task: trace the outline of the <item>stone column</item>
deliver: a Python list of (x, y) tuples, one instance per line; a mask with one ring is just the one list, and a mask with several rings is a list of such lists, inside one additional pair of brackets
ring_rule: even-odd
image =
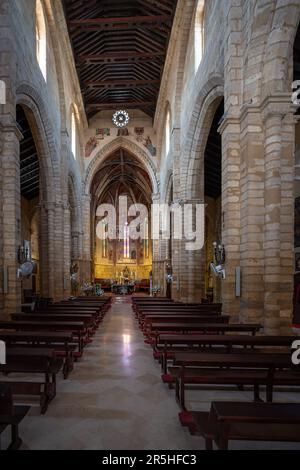
[(63, 280), (64, 297), (71, 295), (71, 290), (70, 273), (71, 263), (73, 259), (72, 257), (73, 253), (72, 254), (73, 243), (72, 238), (71, 215), (70, 206), (68, 203), (64, 205), (63, 214), (64, 215), (63, 219), (64, 229), (63, 233), (64, 253), (64, 282)]
[(57, 229), (56, 210), (55, 203), (51, 202), (41, 202), (40, 207), (40, 219), (41, 223), (40, 228), (40, 241), (41, 275), (41, 295), (44, 297), (49, 297), (58, 300), (62, 297), (57, 297), (57, 284), (62, 282), (61, 272), (60, 267), (62, 263), (58, 255), (63, 256), (63, 252), (61, 248), (57, 251), (56, 242), (56, 238), (58, 235)]
[(91, 256), (91, 226), (92, 228), (91, 221), (91, 196), (88, 194), (84, 195), (83, 194), (82, 205), (83, 229), (84, 234), (83, 237), (83, 272), (82, 274), (83, 280), (89, 282), (91, 279), (91, 270), (92, 266), (91, 265), (92, 261)]
[(242, 286), (241, 309), (240, 318), (242, 322), (263, 322), (264, 310), (264, 172), (265, 168), (264, 143), (264, 133), (263, 124), (261, 120), (261, 111), (259, 107), (250, 105), (245, 107), (241, 117), (241, 162), (240, 166), (241, 176), (241, 201), (240, 205), (241, 215), (241, 258)]
[[(184, 193), (181, 182), (181, 167), (180, 163), (181, 149), (181, 129), (178, 124), (172, 131), (172, 149), (174, 157), (173, 160), (173, 204), (179, 204), (183, 196), (184, 198)], [(172, 271), (173, 275), (172, 292), (172, 298), (176, 301), (180, 301), (181, 285), (181, 262), (180, 264), (181, 245), (182, 241), (180, 240), (173, 239), (172, 244), (172, 251), (171, 255), (172, 261)]]
[[(180, 251), (180, 301), (189, 303), (196, 302), (201, 302), (201, 300), (205, 295), (205, 247), (197, 250), (187, 250), (186, 245), (189, 240), (184, 239), (179, 243)], [(198, 204), (203, 204), (203, 200), (199, 199), (187, 199), (181, 202), (183, 210), (185, 204), (189, 204), (194, 207)], [(193, 227), (195, 231), (195, 224)]]
[(290, 94), (278, 94), (268, 97), (262, 104), (262, 115), (265, 128), (265, 216), (264, 239), (264, 258), (265, 263), (264, 278), (265, 282), (264, 289), (264, 322), (265, 332), (269, 334), (290, 333), (290, 328), (292, 321), (292, 306), (294, 263), (294, 228), (293, 224), (294, 216), (294, 146), (295, 120), (291, 110)]
[(8, 288), (6, 292), (3, 292), (3, 302), (4, 316), (8, 319), (10, 314), (19, 310), (21, 302), (21, 284), (17, 277), (18, 264), (17, 259), (17, 252), (21, 242), (21, 232), (20, 181), (20, 167), (19, 142), (22, 136), (15, 124), (8, 124), (4, 123), (2, 127), (2, 153), (1, 158), (2, 166), (1, 170), (2, 176), (2, 204), (3, 226), (1, 236), (2, 240), (3, 260), (3, 268), (8, 274)]
[[(161, 283), (162, 279), (161, 278), (161, 271), (160, 252), (160, 248), (161, 240), (159, 235), (159, 240), (155, 239), (152, 239), (152, 286), (155, 287), (160, 286), (162, 289), (163, 285)], [(160, 193), (156, 193), (152, 195), (152, 204), (160, 204)], [(152, 218), (151, 223), (152, 229), (152, 233), (157, 231), (157, 227), (152, 226), (157, 222)], [(159, 295), (165, 295), (161, 291)], [(161, 228), (159, 226), (159, 234)]]
[(222, 243), (224, 244), (226, 255), (225, 266), (226, 278), (221, 281), (222, 293), (223, 313), (231, 314), (231, 321), (239, 321), (240, 307), (240, 297), (236, 297), (236, 268), (240, 266), (240, 244), (241, 222), (240, 206), (241, 202), (240, 179), (240, 119), (228, 118), (223, 121), (219, 130), (222, 134)]
[(225, 247), (226, 253), (225, 269), (227, 277), (221, 281), (222, 293), (223, 312), (231, 315), (231, 321), (238, 321), (240, 312), (240, 298), (236, 297), (235, 284), (235, 276), (236, 268), (240, 266), (240, 252), (241, 214), (240, 210), (241, 198), (240, 180), (241, 176), (241, 140), (240, 111), (243, 104), (243, 90), (242, 81), (244, 66), (243, 31), (242, 13), (243, 0), (235, 0), (235, 2), (228, 2), (228, 8), (226, 21), (224, 61), (224, 118), (218, 132), (222, 133), (222, 241)]

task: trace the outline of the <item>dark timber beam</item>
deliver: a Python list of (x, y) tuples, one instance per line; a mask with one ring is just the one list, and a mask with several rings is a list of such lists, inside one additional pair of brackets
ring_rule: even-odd
[(86, 81), (84, 82), (84, 86), (91, 87), (91, 88), (95, 87), (112, 88), (136, 87), (138, 87), (150, 85), (160, 84), (160, 80), (158, 79), (154, 79), (150, 80), (124, 80), (90, 81)]
[(114, 103), (110, 102), (106, 103), (87, 103), (87, 108), (95, 108), (100, 110), (109, 109), (115, 109), (124, 107), (129, 108), (135, 108), (139, 109), (141, 107), (155, 106), (157, 102), (153, 101), (144, 101), (136, 102), (132, 101), (126, 102), (119, 101), (118, 103)]
[(107, 18), (90, 18), (72, 19), (68, 21), (71, 26), (78, 26), (88, 25), (104, 27), (112, 26), (118, 28), (122, 25), (150, 24), (159, 24), (167, 22), (172, 22), (173, 18), (172, 15), (149, 15), (145, 16), (133, 16), (129, 17)]
[(164, 58), (165, 54), (165, 51), (151, 52), (141, 52), (143, 53), (135, 52), (128, 51), (126, 52), (115, 52), (100, 54), (85, 54), (79, 55), (77, 60), (80, 62), (112, 62), (116, 61), (120, 63), (123, 62), (127, 63), (127, 62), (143, 60), (149, 60), (161, 57)]

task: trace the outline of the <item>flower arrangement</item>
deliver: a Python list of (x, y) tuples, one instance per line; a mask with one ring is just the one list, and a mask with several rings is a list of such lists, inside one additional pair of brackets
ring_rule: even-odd
[(151, 293), (156, 297), (159, 292), (160, 294), (161, 289), (160, 286), (154, 286), (153, 288), (152, 286)]
[(93, 285), (87, 282), (84, 282), (82, 287), (82, 291), (86, 294), (84, 295), (89, 295), (93, 293), (94, 292), (94, 288)]

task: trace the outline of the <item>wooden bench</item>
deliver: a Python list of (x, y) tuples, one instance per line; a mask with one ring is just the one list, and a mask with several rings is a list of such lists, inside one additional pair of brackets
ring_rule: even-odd
[(185, 410), (185, 386), (188, 384), (207, 384), (240, 385), (254, 385), (254, 399), (259, 401), (259, 385), (266, 385), (266, 398), (268, 402), (272, 402), (273, 398), (273, 389), (274, 385), (281, 385), (300, 386), (300, 376), (299, 369), (291, 369), (292, 366), (290, 354), (259, 353), (247, 354), (230, 353), (225, 355), (221, 354), (201, 353), (197, 354), (183, 353), (175, 354), (173, 364), (180, 367), (180, 372), (175, 379), (177, 382), (177, 389), (180, 406)]
[(5, 380), (0, 382), (10, 385), (13, 395), (28, 395), (40, 397), (40, 406), (42, 414), (46, 413), (49, 403), (56, 397), (56, 375), (61, 369), (63, 365), (62, 359), (56, 357), (53, 349), (29, 348), (9, 348), (6, 352), (6, 365), (0, 365), (0, 371), (7, 375), (12, 373), (31, 374), (43, 374), (44, 380), (40, 380), (34, 381), (16, 378), (11, 381)]
[(192, 422), (190, 428), (191, 433), (201, 435), (205, 440), (207, 450), (213, 450), (213, 444), (214, 442), (219, 450), (227, 450), (229, 442), (233, 440), (262, 441), (289, 442), (300, 442), (300, 404), (279, 403), (279, 404), (262, 403), (212, 402), (210, 412), (192, 412)]
[(9, 331), (0, 331), (0, 340), (5, 341), (7, 347), (31, 347), (39, 348), (44, 347), (54, 350), (56, 356), (64, 357), (63, 374), (65, 380), (73, 369), (74, 358), (73, 360), (73, 353), (76, 347), (73, 344), (73, 334), (66, 332), (51, 332)]
[(39, 331), (54, 332), (52, 331), (60, 332), (72, 332), (74, 341), (78, 344), (78, 350), (74, 354), (74, 358), (76, 359), (82, 356), (83, 352), (84, 345), (88, 343), (88, 332), (83, 322), (73, 322), (37, 321), (15, 321), (7, 322), (3, 321), (5, 322), (0, 322), (0, 330), (31, 331)]
[(260, 324), (238, 324), (207, 322), (200, 323), (202, 324), (197, 324), (198, 326), (195, 331), (193, 329), (189, 328), (190, 324), (188, 324), (186, 328), (182, 330), (175, 327), (174, 329), (164, 327), (161, 331), (159, 327), (159, 323), (156, 327), (156, 330), (151, 331), (148, 327), (148, 331), (144, 331), (145, 336), (147, 337), (146, 342), (150, 343), (154, 348), (157, 346), (157, 342), (159, 337), (164, 334), (165, 335), (167, 334), (177, 336), (185, 335), (190, 336), (200, 335), (209, 333), (210, 334), (224, 334), (229, 332), (250, 333), (254, 336), (262, 327)]
[[(222, 323), (208, 322), (210, 323), (202, 323), (197, 325), (198, 331), (194, 332), (188, 336), (193, 337), (208, 333), (224, 334), (230, 332), (237, 332), (250, 333), (254, 336), (262, 327), (262, 325), (258, 324), (251, 323), (247, 324), (236, 324), (230, 323), (226, 324)], [(181, 335), (178, 331), (174, 333), (168, 333), (165, 331), (159, 331), (159, 323), (157, 327), (158, 331), (156, 337), (156, 344), (161, 335), (171, 334), (175, 337), (176, 336), (181, 336), (186, 333), (186, 329)], [(189, 331), (189, 327), (192, 325), (187, 325), (187, 331)], [(163, 330), (168, 329), (164, 326)], [(165, 324), (166, 325), (170, 324)]]
[(236, 352), (241, 352), (241, 348), (244, 348), (245, 354), (252, 350), (254, 353), (256, 348), (286, 348), (290, 348), (296, 336), (262, 336), (244, 335), (240, 334), (236, 335), (230, 335), (160, 335), (154, 348), (154, 357), (161, 360), (163, 372), (166, 373), (168, 360), (173, 359), (176, 353), (181, 352), (197, 353), (202, 352), (219, 352), (222, 346), (221, 352), (225, 353)]
[(171, 305), (162, 305), (158, 306), (152, 307), (144, 306), (138, 306), (135, 312), (137, 318), (143, 317), (146, 314), (159, 314), (190, 313), (212, 315), (221, 315), (222, 312), (221, 307), (218, 306), (216, 307), (212, 305), (201, 305), (197, 306), (187, 305), (183, 306)]
[[(18, 428), (20, 423), (24, 418), (30, 409), (30, 407), (26, 406), (14, 406), (13, 399), (11, 389), (9, 385), (5, 384), (0, 384), (0, 437), (4, 430), (9, 426), (11, 427), (11, 442), (7, 450), (17, 450), (22, 446), (22, 441), (20, 437)], [(1, 443), (0, 439), (0, 451), (2, 450)]]

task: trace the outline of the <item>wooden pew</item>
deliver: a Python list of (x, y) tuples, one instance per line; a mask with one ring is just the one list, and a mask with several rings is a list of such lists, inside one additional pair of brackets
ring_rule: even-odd
[(6, 352), (6, 365), (0, 365), (0, 372), (7, 374), (13, 373), (30, 374), (30, 377), (35, 374), (43, 374), (44, 380), (39, 379), (35, 381), (15, 378), (14, 380), (2, 380), (0, 383), (4, 383), (10, 385), (13, 396), (18, 395), (40, 396), (40, 406), (42, 414), (46, 413), (50, 402), (56, 397), (56, 375), (61, 370), (63, 363), (62, 359), (56, 357), (53, 349), (29, 348), (8, 348)]
[(146, 331), (149, 325), (153, 323), (197, 323), (205, 321), (209, 321), (219, 323), (228, 323), (229, 319), (229, 316), (221, 315), (223, 316), (209, 316), (205, 314), (201, 315), (197, 315), (186, 313), (188, 314), (184, 314), (162, 315), (146, 315), (143, 320), (140, 324), (140, 328)]
[(171, 323), (163, 324), (162, 330), (159, 323), (150, 325), (150, 330), (148, 327), (148, 331), (144, 331), (145, 336), (149, 339), (145, 340), (153, 346), (156, 346), (158, 337), (163, 334), (167, 334), (178, 335), (182, 334), (189, 335), (212, 333), (219, 334), (224, 334), (229, 332), (250, 333), (254, 336), (263, 326), (259, 324), (241, 324), (225, 323), (212, 321), (208, 321), (207, 319), (203, 319), (203, 323), (191, 324), (185, 322), (186, 327), (181, 327), (180, 324), (174, 324), (175, 328), (170, 328)]
[[(165, 374), (167, 373), (167, 362), (175, 357), (175, 353), (182, 352), (194, 353), (205, 352), (227, 353), (234, 352), (243, 352), (242, 347), (245, 353), (254, 352), (256, 348), (273, 348), (286, 348), (290, 348), (292, 343), (298, 337), (294, 336), (258, 336), (237, 334), (239, 335), (160, 335), (154, 348), (155, 358), (161, 358), (162, 368)], [(220, 351), (220, 346), (223, 349)]]
[(97, 328), (97, 325), (92, 315), (80, 314), (63, 314), (65, 313), (57, 314), (53, 313), (53, 314), (36, 313), (30, 314), (12, 314), (12, 320), (18, 322), (23, 321), (21, 322), (27, 321), (32, 322), (82, 322), (87, 332), (90, 338), (95, 332)]
[(62, 316), (68, 316), (69, 320), (73, 315), (75, 321), (82, 321), (78, 318), (82, 316), (86, 319), (86, 315), (92, 316), (93, 328), (93, 332), (97, 329), (105, 315), (94, 310), (60, 309), (61, 308), (55, 309), (50, 310), (46, 309), (44, 310), (40, 310), (30, 313), (33, 315), (49, 315), (53, 316), (57, 315)]
[(213, 450), (213, 444), (214, 442), (219, 450), (227, 450), (229, 441), (233, 440), (291, 442), (300, 442), (300, 404), (292, 403), (262, 403), (212, 402), (210, 412), (192, 412), (193, 421), (190, 427), (191, 433), (201, 435), (205, 440), (207, 450)]
[(169, 314), (180, 313), (192, 313), (197, 314), (197, 313), (201, 314), (202, 313), (214, 315), (221, 315), (222, 311), (221, 304), (214, 305), (212, 304), (208, 305), (205, 304), (201, 305), (194, 306), (190, 305), (170, 305), (148, 306), (140, 306), (135, 310), (136, 318), (140, 318), (140, 317), (146, 314), (166, 314), (171, 313)]
[[(24, 418), (30, 409), (30, 407), (26, 406), (14, 406), (13, 399), (11, 389), (9, 385), (0, 383), (0, 438), (3, 431), (9, 426), (11, 427), (11, 442), (7, 450), (17, 450), (22, 446), (22, 441), (20, 437), (18, 428), (20, 423)], [(0, 442), (0, 451), (2, 450), (1, 445), (1, 439)]]
[(208, 311), (204, 309), (200, 310), (193, 310), (186, 307), (185, 309), (171, 310), (144, 310), (139, 312), (136, 316), (137, 320), (138, 318), (139, 323), (143, 323), (145, 319), (146, 318), (150, 316), (160, 316), (162, 315), (169, 318), (173, 316), (184, 315), (192, 315), (205, 316), (214, 318), (222, 316), (221, 312), (212, 311)]
[(41, 331), (37, 332), (23, 331), (0, 331), (0, 340), (3, 340), (8, 348), (13, 347), (35, 347), (37, 348), (46, 347), (54, 350), (56, 356), (62, 357), (64, 358), (63, 373), (65, 380), (69, 374), (73, 369), (73, 364), (74, 360), (73, 355), (74, 348), (73, 343), (73, 334), (66, 332), (47, 332)]
[(51, 321), (8, 321), (2, 321), (0, 324), (0, 329), (6, 330), (25, 331), (42, 331), (71, 332), (74, 334), (73, 339), (77, 343), (78, 347), (78, 351), (75, 351), (74, 354), (75, 359), (76, 359), (82, 356), (84, 346), (88, 341), (88, 333), (86, 328), (83, 322), (67, 322), (59, 321), (61, 322)]
[(245, 354), (232, 353), (226, 354), (222, 354), (200, 353), (196, 354), (184, 353), (179, 353), (174, 356), (174, 366), (179, 366), (179, 369), (170, 370), (176, 378), (176, 397), (182, 409), (185, 409), (185, 388), (186, 384), (202, 384), (245, 385), (253, 385), (254, 389), (254, 400), (259, 401), (259, 389), (260, 385), (266, 385), (266, 398), (268, 402), (272, 402), (274, 385), (283, 385), (300, 386), (300, 375), (299, 371), (290, 370), (292, 367), (290, 354), (257, 353)]

